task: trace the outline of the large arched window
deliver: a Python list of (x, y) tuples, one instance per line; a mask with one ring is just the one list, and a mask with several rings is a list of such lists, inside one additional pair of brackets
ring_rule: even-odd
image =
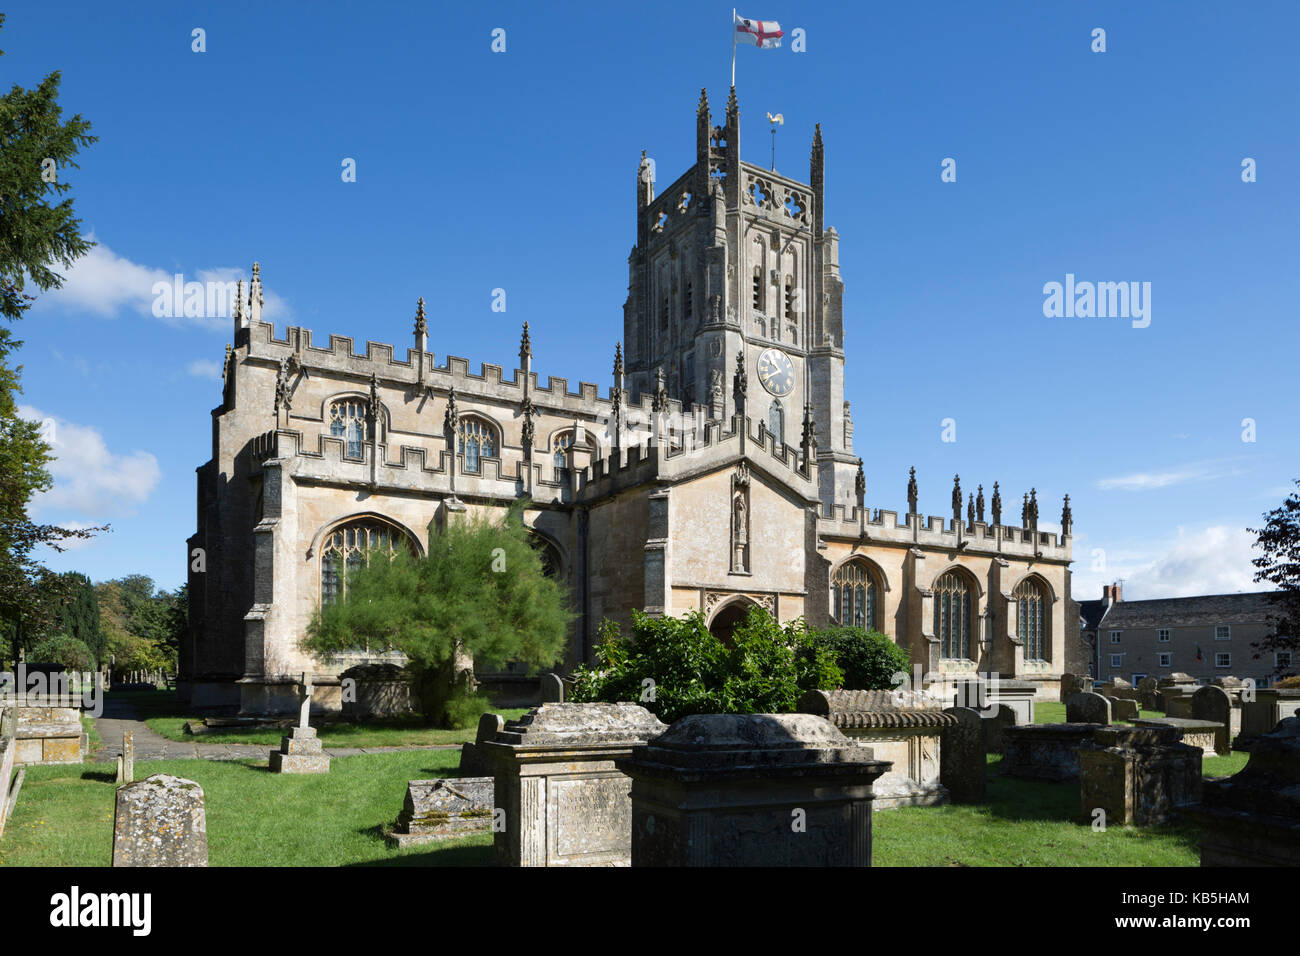
[(407, 535), (401, 530), (378, 519), (363, 517), (342, 524), (331, 531), (322, 544), (320, 552), (320, 592), (322, 605), (346, 598), (347, 576), (350, 571), (368, 564), (374, 555), (381, 554), (391, 559), (399, 548), (406, 548), (414, 555), (415, 548)]
[(870, 630), (879, 630), (878, 610), (880, 589), (875, 576), (865, 562), (858, 560), (850, 560), (838, 568), (832, 578), (832, 601), (831, 612), (841, 626), (850, 626)]
[(940, 656), (944, 659), (971, 660), (971, 622), (973, 605), (970, 586), (966, 578), (956, 572), (947, 572), (939, 579), (933, 590), (934, 610), (934, 631), (940, 642)]
[(1045, 610), (1047, 602), (1044, 590), (1040, 584), (1032, 578), (1026, 578), (1015, 588), (1014, 595), (1017, 606), (1018, 635), (1024, 647), (1024, 658), (1028, 661), (1045, 661), (1046, 636), (1045, 631), (1046, 615)]
[(363, 399), (349, 397), (332, 402), (329, 411), (329, 425), (331, 437), (343, 439), (345, 457), (354, 458), (361, 458), (367, 437), (369, 414), (368, 402)]
[(464, 457), (464, 471), (468, 474), (478, 474), (481, 469), (481, 458), (498, 458), (498, 443), (495, 429), (482, 419), (467, 416), (461, 418), (459, 429), (459, 451)]
[(777, 445), (781, 445), (785, 443), (785, 424), (783, 408), (779, 400), (773, 400), (769, 413), (768, 429), (776, 438)]

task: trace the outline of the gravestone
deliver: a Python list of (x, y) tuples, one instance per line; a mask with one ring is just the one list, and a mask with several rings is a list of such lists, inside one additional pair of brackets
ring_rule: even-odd
[(1185, 813), (1201, 830), (1201, 866), (1300, 866), (1300, 716), (1282, 720), (1273, 731), (1254, 739), (1246, 767), (1230, 779), (1205, 782), (1203, 802)]
[[(984, 719), (976, 710), (962, 707), (945, 708), (944, 713), (957, 719), (955, 724), (943, 727), (940, 737), (941, 782), (948, 790), (950, 799), (955, 803), (979, 803), (985, 799), (987, 762), (985, 742), (986, 726), (995, 722), (997, 718)], [(1014, 724), (1014, 712), (1008, 707), (1003, 708), (1010, 715)]]
[(1233, 748), (1239, 750), (1248, 750), (1252, 739), (1272, 731), (1281, 720), (1294, 716), (1300, 716), (1300, 688), (1289, 689), (1277, 688), (1261, 688), (1256, 690), (1254, 700), (1242, 702), (1242, 722), (1240, 734), (1234, 739)]
[(492, 823), (494, 782), (492, 777), (460, 777), (409, 781), (404, 804), (393, 832), (386, 835), (390, 841), (400, 847), (444, 839), (490, 828)]
[(280, 750), (270, 752), (269, 764), (271, 772), (299, 774), (312, 773), (328, 773), (330, 768), (330, 757), (323, 753), (322, 742), (318, 739), (316, 729), (309, 726), (310, 707), (314, 689), (310, 674), (302, 673), (298, 726), (293, 729), (291, 736), (282, 737)]
[(116, 791), (112, 866), (191, 867), (208, 865), (204, 792), (198, 783), (165, 774), (155, 774), (141, 781), (125, 784)]
[(1157, 710), (1157, 679), (1153, 677), (1145, 677), (1138, 684), (1138, 701), (1142, 710), (1153, 711)]
[(505, 720), (500, 714), (487, 713), (480, 716), (475, 742), (462, 745), (458, 773), (463, 777), (490, 776), (493, 771), (493, 762), (483, 745), (494, 739), (504, 728)]
[(1021, 779), (1040, 780), (1059, 782), (1077, 780), (1080, 770), (1080, 751), (1095, 746), (1092, 740), (1094, 733), (1105, 725), (1097, 723), (1082, 723), (1072, 722), (1063, 724), (1044, 724), (1010, 727), (1004, 731), (1004, 754), (1000, 766), (1000, 774)]
[(1229, 694), (1222, 687), (1211, 684), (1199, 688), (1192, 696), (1192, 719), (1210, 721), (1223, 725), (1223, 730), (1216, 732), (1215, 749), (1218, 754), (1223, 755), (1230, 753), (1230, 745), (1233, 735), (1231, 728), (1233, 713), (1233, 703)]
[(783, 866), (871, 866), (872, 784), (889, 769), (889, 763), (873, 759), (868, 748), (855, 745), (825, 719), (811, 714), (708, 714), (683, 717), (664, 733), (615, 762), (631, 779), (631, 864), (635, 866), (720, 867)]
[(123, 735), (122, 753), (118, 759), (118, 766), (116, 782), (120, 785), (134, 782), (133, 737), (133, 732), (127, 730)]
[(1107, 698), (1111, 705), (1112, 716), (1113, 720), (1126, 721), (1140, 718), (1139, 706), (1137, 700), (1117, 698)]
[(1112, 719), (1112, 710), (1110, 700), (1100, 694), (1093, 692), (1075, 694), (1066, 703), (1066, 723), (1095, 724), (1109, 725)]
[(1135, 727), (1174, 727), (1182, 732), (1181, 741), (1202, 751), (1203, 755), (1215, 756), (1216, 736), (1223, 726), (1219, 723), (1188, 718), (1143, 718), (1132, 722)]
[(1076, 693), (1092, 692), (1093, 688), (1093, 681), (1092, 676), (1067, 673), (1062, 675), (1059, 700), (1063, 703)]
[(353, 666), (339, 674), (341, 686), (352, 689), (353, 693), (343, 692), (341, 701), (342, 711), (346, 716), (358, 719), (400, 716), (412, 712), (410, 686), (403, 668), (391, 663), (367, 663)]
[(564, 703), (564, 684), (561, 678), (553, 673), (545, 673), (541, 679), (541, 703)]
[(1080, 750), (1080, 786), (1083, 821), (1092, 822), (1097, 809), (1104, 810), (1106, 825), (1154, 826), (1169, 822), (1178, 809), (1196, 804), (1202, 799), (1201, 750), (1180, 742), (1182, 731), (1172, 726), (1138, 728), (1119, 726), (1098, 729), (1092, 737), (1095, 747)]
[(1184, 672), (1174, 672), (1166, 677), (1160, 678), (1157, 683), (1158, 693), (1157, 709), (1163, 711), (1167, 717), (1192, 719), (1191, 697), (1198, 687), (1197, 680)]
[(980, 713), (984, 730), (986, 753), (1004, 753), (1004, 732), (1006, 728), (1018, 725), (1017, 714), (1014, 709), (1004, 704), (998, 704), (996, 716), (990, 716), (986, 713)]

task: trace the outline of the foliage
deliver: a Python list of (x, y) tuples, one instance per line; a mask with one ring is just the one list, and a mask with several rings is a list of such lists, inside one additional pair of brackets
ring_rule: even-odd
[(51, 634), (66, 635), (82, 643), (98, 661), (103, 658), (105, 639), (101, 627), (99, 607), (94, 586), (85, 575), (75, 572), (69, 572), (58, 576), (62, 589), (62, 596), (53, 612), (49, 630)]
[(81, 640), (66, 634), (47, 636), (36, 643), (30, 648), (29, 661), (33, 663), (50, 663), (63, 665), (68, 671), (86, 672), (95, 669), (95, 659), (89, 647)]
[(431, 535), (428, 556), (416, 559), (401, 551), (392, 561), (375, 560), (348, 573), (346, 586), (347, 600), (327, 605), (315, 613), (302, 646), (316, 653), (336, 653), (361, 647), (397, 649), (407, 656), (412, 686), (427, 720), (442, 726), (465, 718), (467, 703), (454, 703), (456, 686), (465, 680), (466, 657), (493, 668), (514, 660), (532, 667), (553, 665), (561, 655), (574, 617), (562, 588), (545, 574), (540, 553), (522, 522), (523, 501), (499, 521), (486, 514), (452, 523)]
[(95, 590), (99, 607), (103, 648), (101, 660), (111, 661), (116, 672), (136, 670), (169, 670), (175, 667), (176, 648), (185, 629), (184, 604), (185, 587), (173, 592), (156, 590), (153, 580), (144, 575), (129, 575), (122, 578), (97, 584)]
[[(1266, 522), (1262, 529), (1247, 529), (1258, 536), (1254, 546), (1264, 553), (1251, 561), (1258, 570), (1254, 576), (1255, 582), (1268, 582), (1280, 590), (1272, 597), (1274, 612), (1269, 616), (1275, 628), (1272, 634), (1252, 644), (1255, 659), (1279, 650), (1291, 652), (1291, 667), (1278, 667), (1276, 674), (1281, 677), (1294, 673), (1300, 653), (1300, 491), (1292, 491), (1280, 506), (1264, 515)], [(1294, 483), (1300, 489), (1300, 479)]]
[(755, 607), (734, 631), (729, 645), (711, 634), (698, 611), (685, 617), (652, 617), (633, 610), (632, 635), (624, 638), (617, 625), (606, 620), (601, 627), (595, 667), (579, 666), (574, 672), (575, 687), (569, 698), (576, 701), (639, 702), (667, 723), (694, 713), (793, 713), (802, 690), (837, 688), (844, 678), (830, 650), (813, 639), (802, 619), (780, 626), (765, 610)]
[(857, 690), (891, 690), (898, 686), (897, 674), (909, 672), (911, 662), (907, 651), (896, 644), (885, 634), (854, 627), (840, 627), (836, 626), (813, 631), (813, 640), (829, 649), (843, 674), (845, 688)]
[(1300, 675), (1296, 675), (1290, 677), (1284, 678), (1276, 682), (1275, 687), (1283, 689), (1289, 689), (1300, 688)]

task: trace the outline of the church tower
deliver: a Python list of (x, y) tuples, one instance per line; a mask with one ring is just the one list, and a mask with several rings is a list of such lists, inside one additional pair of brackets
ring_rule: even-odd
[[(643, 154), (637, 171), (637, 240), (629, 258), (629, 292), (625, 307), (626, 382), (631, 397), (654, 392), (661, 375), (670, 396), (705, 408), (707, 417), (728, 427), (737, 411), (751, 420), (751, 434), (762, 424), (778, 445), (800, 446), (807, 417), (815, 428), (819, 492), (824, 506), (853, 503), (857, 461), (852, 448), (852, 426), (843, 396), (844, 352), (837, 233), (823, 226), (824, 149), (819, 125), (813, 139), (808, 183), (740, 160), (740, 115), (734, 87), (730, 91), (722, 125), (713, 125), (706, 92), (702, 89), (697, 112), (697, 157), (695, 165), (657, 194), (655, 163)], [(748, 382), (744, 409), (737, 409), (732, 384), (738, 366), (744, 368)]]

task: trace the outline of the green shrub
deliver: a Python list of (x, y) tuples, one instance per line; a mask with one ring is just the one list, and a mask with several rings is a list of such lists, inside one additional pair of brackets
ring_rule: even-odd
[(28, 653), (28, 659), (34, 663), (49, 663), (63, 665), (68, 671), (89, 671), (95, 669), (95, 659), (88, 646), (82, 641), (66, 635), (55, 635), (44, 638), (31, 647)]
[(453, 729), (462, 729), (476, 726), (481, 716), (492, 709), (492, 703), (486, 695), (470, 692), (462, 687), (457, 687), (445, 701), (446, 727)]
[(814, 631), (812, 636), (815, 643), (829, 651), (843, 673), (843, 687), (855, 690), (891, 690), (899, 685), (895, 674), (908, 672), (911, 664), (908, 652), (897, 645), (885, 634), (854, 627), (832, 627)]
[(838, 688), (843, 678), (830, 650), (814, 641), (802, 618), (782, 627), (765, 610), (755, 607), (735, 629), (729, 646), (710, 633), (698, 611), (685, 617), (650, 617), (634, 610), (631, 637), (624, 637), (617, 625), (607, 621), (601, 625), (596, 667), (579, 666), (574, 673), (573, 701), (635, 702), (644, 705), (666, 723), (696, 713), (792, 713), (803, 690)]

